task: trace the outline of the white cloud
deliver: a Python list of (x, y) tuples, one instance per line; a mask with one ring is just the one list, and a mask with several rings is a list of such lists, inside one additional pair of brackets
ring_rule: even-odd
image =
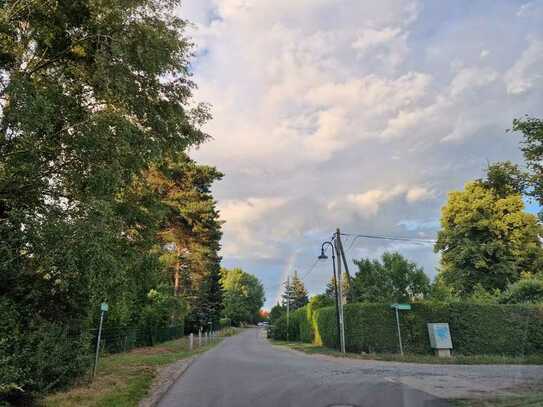
[(451, 97), (457, 97), (461, 95), (466, 91), (470, 91), (487, 86), (497, 80), (499, 76), (497, 72), (491, 69), (485, 68), (469, 67), (471, 68), (464, 68), (459, 71), (453, 79), (449, 88)]
[(542, 70), (543, 62), (543, 40), (533, 39), (529, 40), (529, 46), (525, 49), (517, 62), (506, 72), (505, 77), (507, 92), (513, 95), (517, 95), (525, 93), (535, 88), (540, 89), (543, 83), (543, 74)]
[(230, 200), (219, 202), (219, 208), (221, 219), (226, 222), (224, 227), (223, 252), (225, 256), (235, 257), (270, 258), (274, 253), (274, 247), (268, 244), (261, 238), (256, 238), (254, 225), (260, 223), (264, 223), (267, 217), (274, 211), (285, 205), (286, 199), (275, 197), (269, 198), (250, 198), (243, 200)]
[[(543, 9), (541, 0), (529, 2), (523, 8), (507, 0), (497, 0), (487, 7), (467, 9), (430, 0), (384, 0), (378, 1), (338, 0), (185, 0), (179, 14), (195, 21), (198, 28), (191, 32), (198, 46), (194, 80), (198, 83), (197, 99), (212, 103), (214, 118), (205, 128), (215, 139), (192, 154), (196, 159), (216, 166), (227, 175), (214, 189), (226, 222), (222, 256), (254, 265), (257, 275), (265, 264), (278, 264), (279, 272), (268, 279), (279, 279), (287, 258), (311, 264), (322, 240), (337, 227), (376, 234), (419, 233), (398, 223), (406, 219), (437, 219), (447, 190), (461, 187), (465, 181), (481, 176), (488, 161), (504, 159), (519, 160), (518, 139), (505, 133), (513, 118), (527, 114), (540, 115), (542, 104), (543, 28), (539, 17)], [(430, 251), (415, 254), (429, 271), (433, 269), (437, 257)], [(309, 287), (322, 288), (324, 275), (312, 274), (308, 282)], [(379, 252), (389, 247), (375, 243), (370, 249)]]
[[(401, 199), (410, 204), (434, 198), (434, 192), (423, 186), (414, 186), (410, 187), (403, 185), (397, 185), (387, 188), (377, 189), (373, 189), (360, 193), (351, 193), (346, 196), (346, 202), (358, 211), (361, 216), (366, 217), (375, 216), (384, 205), (394, 200)], [(329, 204), (328, 209), (334, 209), (341, 208), (341, 201), (334, 201)]]

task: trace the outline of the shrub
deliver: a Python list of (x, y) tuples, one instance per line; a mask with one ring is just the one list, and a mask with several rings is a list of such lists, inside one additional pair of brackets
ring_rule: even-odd
[(0, 326), (0, 400), (6, 400), (11, 401), (65, 386), (77, 378), (87, 370), (91, 363), (90, 336), (73, 335), (65, 328), (47, 321), (37, 320), (26, 326), (22, 326), (20, 322), (20, 315), (8, 301), (0, 301), (0, 311), (3, 316)]
[(220, 327), (224, 329), (224, 328), (228, 328), (232, 326), (232, 321), (230, 318), (224, 317), (226, 318), (221, 318), (219, 321)]

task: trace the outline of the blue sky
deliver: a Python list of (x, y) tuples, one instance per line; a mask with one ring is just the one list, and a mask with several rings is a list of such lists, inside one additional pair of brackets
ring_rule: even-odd
[[(198, 160), (216, 166), (227, 175), (214, 189), (225, 225), (222, 253), (225, 267), (240, 266), (262, 279), (269, 308), (280, 294), (280, 283), (297, 268), (311, 293), (322, 292), (330, 275), (330, 265), (319, 263), (307, 273), (319, 253), (320, 245), (338, 226), (345, 232), (431, 238), (437, 233), (439, 214), (448, 191), (461, 188), (465, 182), (481, 176), (488, 163), (499, 160), (522, 161), (517, 135), (506, 132), (514, 118), (527, 114), (543, 117), (543, 1), (486, 0), (456, 1), (382, 0), (378, 2), (354, 0), (274, 0), (185, 0), (177, 13), (195, 24), (189, 31), (197, 46), (193, 77), (199, 86), (195, 98), (211, 104), (214, 118), (205, 128), (215, 139), (192, 153)], [(435, 275), (438, 259), (431, 247), (398, 242), (360, 240), (350, 249), (349, 258), (380, 256), (385, 250), (397, 250), (422, 265), (429, 276)]]

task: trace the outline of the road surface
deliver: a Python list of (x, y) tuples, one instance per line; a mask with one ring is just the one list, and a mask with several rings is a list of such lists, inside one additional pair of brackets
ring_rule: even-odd
[(426, 406), (437, 407), (449, 405), (445, 400), (395, 380), (393, 371), (383, 374), (382, 370), (360, 371), (361, 362), (355, 363), (346, 363), (342, 360), (307, 356), (294, 351), (273, 346), (264, 338), (260, 329), (249, 329), (236, 336), (227, 338), (218, 346), (202, 355), (171, 388), (158, 406), (163, 407), (179, 407), (183, 406), (200, 407), (311, 407), (346, 406), (369, 407), (376, 406), (411, 407)]

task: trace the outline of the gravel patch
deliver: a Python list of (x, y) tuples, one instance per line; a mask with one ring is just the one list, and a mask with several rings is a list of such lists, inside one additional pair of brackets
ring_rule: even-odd
[(150, 390), (150, 395), (139, 403), (139, 407), (156, 407), (160, 401), (172, 386), (190, 366), (196, 358), (198, 356), (194, 356), (189, 358), (180, 360), (172, 364), (160, 368), (157, 375), (154, 380)]
[(342, 369), (323, 369), (322, 375), (327, 370), (330, 380), (334, 377), (340, 376), (349, 377), (363, 377), (369, 380), (376, 379), (383, 379), (389, 382), (403, 384), (441, 398), (449, 399), (462, 398), (485, 398), (491, 396), (509, 396), (524, 388), (543, 388), (543, 366), (539, 365), (448, 365), (424, 364), (366, 360), (334, 357), (329, 355), (307, 354), (300, 351), (288, 349), (306, 358), (317, 359), (324, 361), (336, 366), (341, 365)]

